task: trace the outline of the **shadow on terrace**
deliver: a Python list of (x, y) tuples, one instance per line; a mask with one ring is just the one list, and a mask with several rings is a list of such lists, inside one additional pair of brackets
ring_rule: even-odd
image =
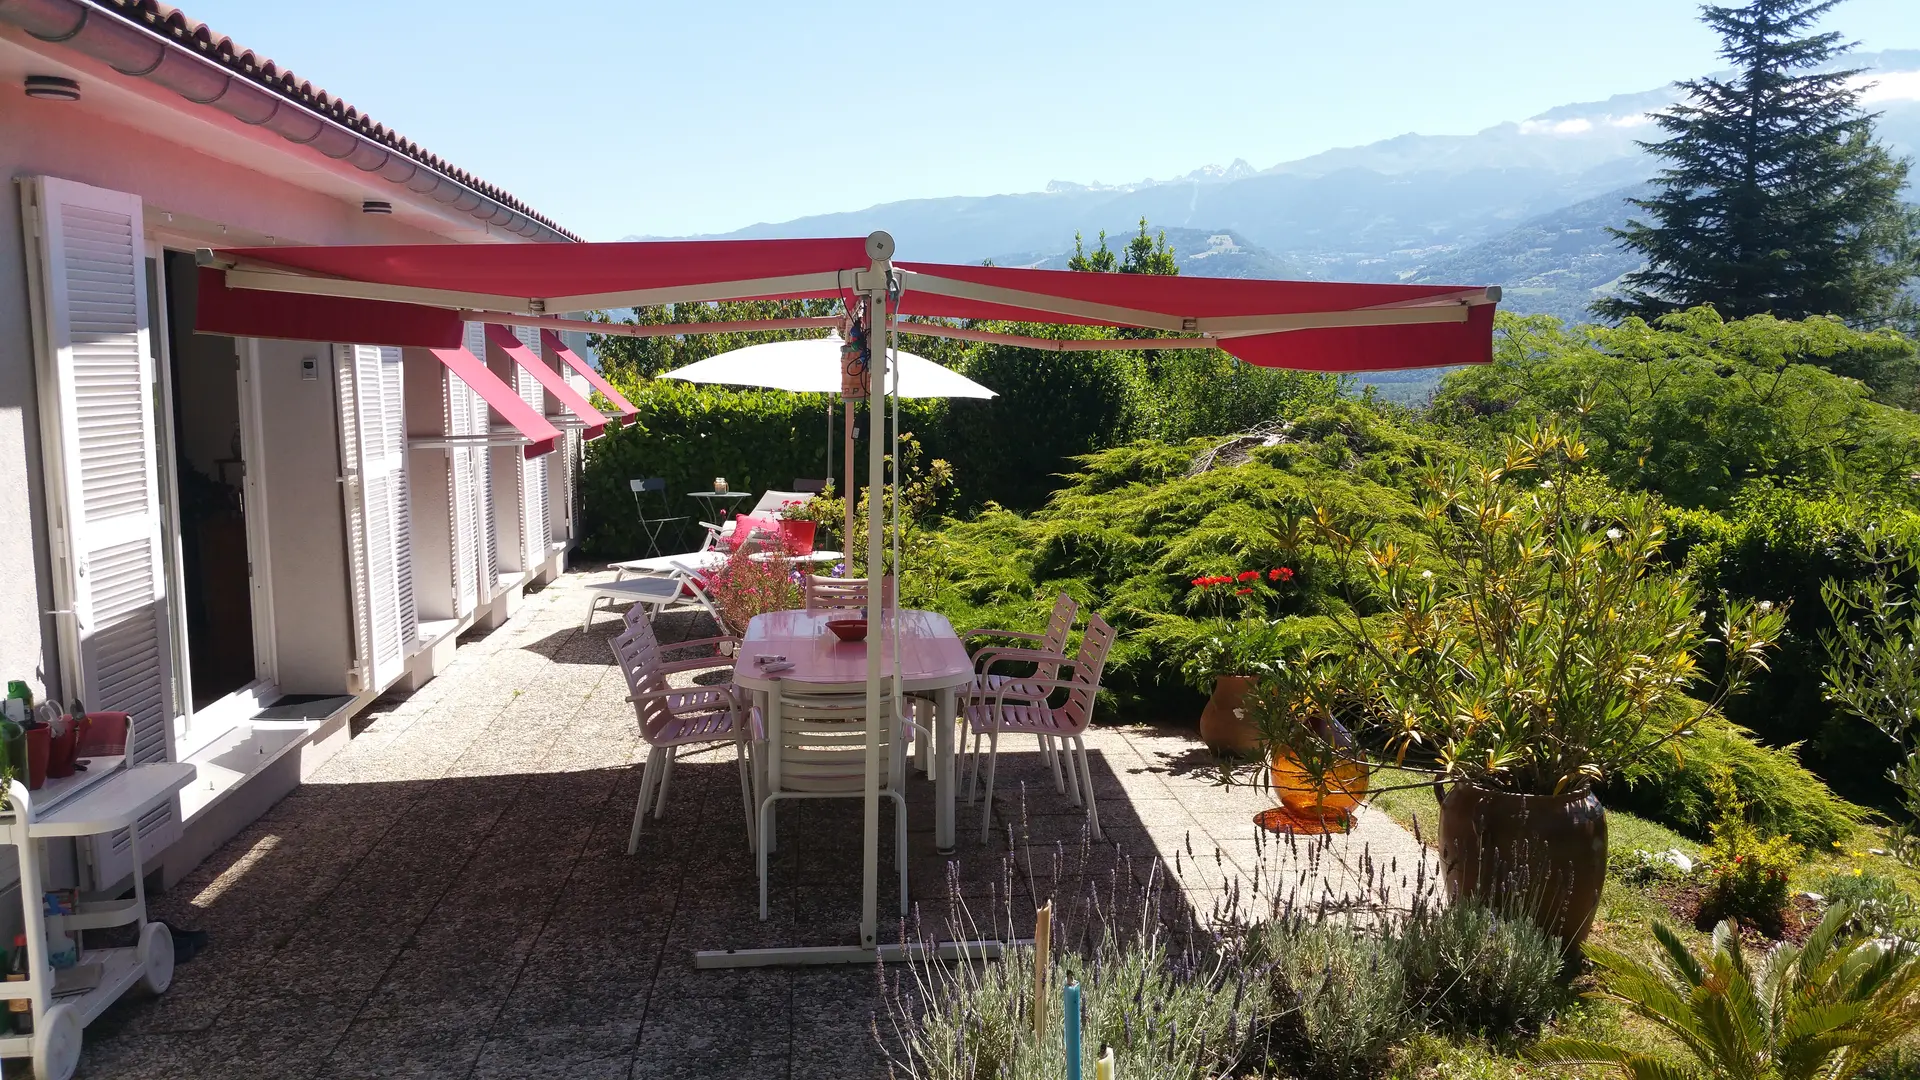
[[(89, 1031), (82, 1075), (94, 1077), (885, 1077), (889, 1022), (881, 981), (871, 967), (698, 971), (697, 949), (842, 944), (858, 939), (860, 810), (856, 799), (783, 806), (769, 921), (761, 922), (731, 752), (693, 756), (675, 771), (666, 819), (648, 822), (638, 856), (624, 854), (642, 757), (632, 711), (606, 641), (619, 622), (605, 615), (584, 635), (575, 622), (586, 601), (576, 574), (539, 593), (510, 625), (468, 644), (447, 673), (406, 700), (383, 700), (345, 751), (157, 903), (163, 918), (211, 935), (162, 999), (124, 1001)], [(1028, 936), (1036, 899), (1055, 898), (1068, 940), (1097, 932), (1088, 909), (1133, 913), (1156, 859), (1163, 917), (1186, 927), (1238, 910), (1409, 887), (1420, 853), (1382, 817), (1363, 813), (1355, 835), (1285, 841), (1252, 826), (1267, 799), (1255, 790), (1215, 788), (1193, 765), (1197, 745), (1184, 731), (1098, 728), (1088, 738), (1105, 839), (1096, 844), (1030, 745), (1003, 750), (994, 840), (980, 844), (978, 806), (960, 805), (959, 851), (947, 858), (933, 852), (931, 784), (917, 776), (909, 786), (910, 880), (916, 922), (891, 921), (891, 845), (882, 844), (883, 937), (948, 936), (962, 906), (982, 931)], [(664, 641), (699, 636), (691, 615), (667, 614), (658, 623)]]

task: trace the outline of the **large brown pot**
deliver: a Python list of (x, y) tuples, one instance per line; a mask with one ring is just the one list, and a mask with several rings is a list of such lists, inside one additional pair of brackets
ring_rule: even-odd
[(1456, 782), (1441, 799), (1440, 849), (1444, 878), (1449, 898), (1472, 897), (1500, 911), (1523, 912), (1572, 950), (1578, 947), (1590, 928), (1604, 886), (1607, 854), (1607, 829), (1604, 808), (1590, 789), (1562, 796), (1533, 796), (1495, 791)]
[(1216, 681), (1213, 692), (1200, 718), (1200, 738), (1216, 754), (1238, 757), (1252, 756), (1259, 748), (1259, 732), (1246, 715), (1242, 703), (1256, 681), (1252, 676), (1219, 676)]

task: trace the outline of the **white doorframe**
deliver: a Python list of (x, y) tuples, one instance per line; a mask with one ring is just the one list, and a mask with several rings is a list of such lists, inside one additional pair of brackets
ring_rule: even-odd
[(173, 391), (169, 311), (172, 286), (168, 279), (166, 249), (159, 241), (147, 241), (147, 257), (155, 260), (158, 295), (149, 302), (155, 360), (159, 481), (165, 509), (162, 530), (170, 591), (168, 606), (171, 629), (174, 711), (169, 725), (176, 752), (169, 760), (179, 760), (178, 749), (186, 744), (193, 714), (181, 522), (179, 517), (180, 495)]
[(277, 682), (277, 656), (271, 568), (266, 495), (264, 481), (264, 422), (259, 390), (259, 344), (257, 339), (235, 339), (239, 352), (239, 386), (243, 468), (243, 510), (247, 527), (256, 683), (271, 686)]

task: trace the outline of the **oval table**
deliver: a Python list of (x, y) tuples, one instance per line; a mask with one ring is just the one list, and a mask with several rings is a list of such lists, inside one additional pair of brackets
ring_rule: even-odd
[[(867, 642), (841, 642), (825, 627), (828, 620), (848, 617), (849, 612), (787, 610), (753, 617), (736, 653), (733, 682), (760, 695), (772, 690), (777, 680), (833, 685), (865, 683), (869, 642), (880, 642), (882, 676), (893, 674), (892, 635), (884, 623), (873, 626)], [(934, 729), (935, 845), (942, 854), (952, 852), (955, 840), (954, 726), (956, 718), (956, 691), (973, 680), (973, 664), (960, 638), (944, 615), (904, 608), (897, 612), (901, 687), (904, 692), (933, 694), (936, 706)], [(760, 656), (784, 656), (794, 667), (770, 674), (761, 669)]]

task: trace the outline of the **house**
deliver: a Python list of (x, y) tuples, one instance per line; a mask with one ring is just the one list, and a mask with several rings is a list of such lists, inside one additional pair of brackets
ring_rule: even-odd
[[(317, 325), (240, 327), (230, 334), (205, 333), (197, 249), (232, 246), (569, 243), (579, 239), (508, 194), (434, 156), (346, 103), (153, 0), (0, 0), (0, 161), (18, 194), (0, 224), (0, 678), (25, 679), (37, 696), (131, 714), (130, 760), (194, 762), (198, 777), (177, 802), (143, 821), (144, 871), (171, 882), (277, 800), (348, 737), (348, 720), (390, 687), (418, 685), (446, 666), (464, 630), (497, 625), (512, 613), (526, 588), (565, 569), (581, 443), (605, 427), (572, 374), (579, 346), (538, 328), (468, 325), (464, 349), (397, 349), (355, 343), (364, 304)], [(49, 853), (52, 873), (93, 889), (123, 887), (133, 871), (124, 834)]]

